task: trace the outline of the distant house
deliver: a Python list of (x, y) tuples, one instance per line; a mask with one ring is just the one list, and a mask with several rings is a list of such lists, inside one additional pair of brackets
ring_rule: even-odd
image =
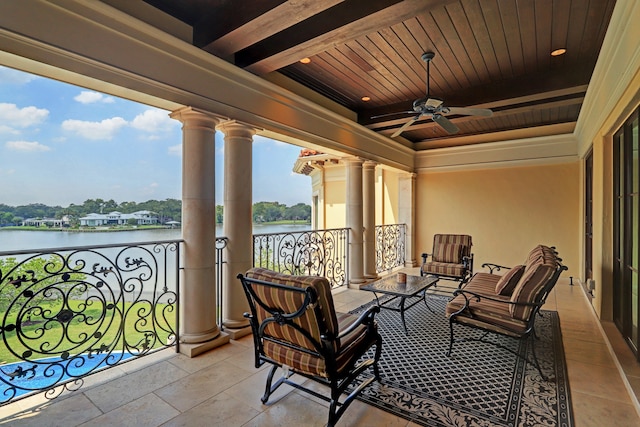
[(22, 221), (22, 226), (49, 227), (66, 227), (70, 226), (70, 219), (68, 216), (64, 216), (60, 219), (52, 218), (29, 218)]
[(84, 217), (80, 217), (80, 226), (96, 227), (97, 226), (110, 226), (125, 225), (129, 224), (131, 219), (135, 219), (136, 225), (151, 225), (158, 224), (158, 219), (153, 212), (144, 210), (128, 214), (125, 214), (115, 211), (105, 214), (91, 213)]

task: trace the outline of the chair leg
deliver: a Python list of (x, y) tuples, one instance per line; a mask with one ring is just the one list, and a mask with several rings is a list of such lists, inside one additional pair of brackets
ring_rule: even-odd
[(454, 343), (454, 338), (453, 323), (450, 318), (449, 322), (450, 332), (450, 339), (449, 348), (447, 352), (446, 351), (446, 356), (449, 357), (451, 355), (453, 343)]
[(536, 337), (532, 334), (530, 337), (531, 342), (531, 346), (534, 362), (537, 369), (543, 381), (548, 381), (548, 377), (545, 376), (542, 371), (539, 363), (535, 349), (535, 341)]
[(331, 398), (330, 403), (328, 420), (327, 427), (334, 427), (342, 413), (338, 414), (339, 398), (341, 394), (341, 391), (336, 383), (332, 381), (331, 388)]
[(379, 363), (378, 363), (381, 356), (382, 344), (382, 339), (379, 333), (377, 338), (376, 345), (376, 349), (374, 357), (374, 362), (373, 367), (375, 380), (379, 382), (381, 381), (381, 379), (379, 367)]
[(267, 402), (271, 394), (281, 385), (285, 382), (285, 378), (283, 377), (278, 380), (275, 385), (272, 386), (273, 376), (274, 378), (275, 373), (278, 368), (276, 365), (273, 365), (268, 375), (265, 388), (265, 392), (261, 400), (263, 404)]

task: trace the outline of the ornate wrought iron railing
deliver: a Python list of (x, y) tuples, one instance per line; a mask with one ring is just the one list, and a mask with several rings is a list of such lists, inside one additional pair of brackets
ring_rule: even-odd
[(216, 314), (217, 316), (216, 321), (220, 328), (224, 330), (223, 319), (224, 319), (223, 312), (223, 295), (224, 291), (223, 280), (223, 266), (226, 262), (224, 258), (225, 250), (228, 243), (228, 237), (221, 236), (216, 238), (216, 260), (215, 264), (216, 268), (216, 307), (217, 309)]
[(183, 240), (169, 240), (156, 242), (119, 244), (0, 253), (0, 389), (0, 406), (34, 393), (44, 391), (47, 398), (54, 398), (66, 390), (75, 390), (82, 386), (85, 376), (127, 360), (138, 358), (167, 347), (178, 346), (180, 244)]
[(253, 267), (261, 267), (289, 274), (297, 274), (314, 275), (326, 277), (334, 287), (345, 285), (348, 280), (348, 258), (349, 228), (336, 229), (316, 230), (298, 232), (262, 234), (253, 235)]
[(376, 272), (379, 273), (390, 270), (396, 267), (404, 266), (405, 262), (406, 224), (394, 224), (392, 225), (383, 225), (375, 227), (376, 250)]

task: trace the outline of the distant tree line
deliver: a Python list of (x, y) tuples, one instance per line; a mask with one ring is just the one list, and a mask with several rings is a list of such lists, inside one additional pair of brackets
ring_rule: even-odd
[[(283, 204), (276, 202), (258, 202), (253, 204), (252, 209), (252, 219), (254, 223), (260, 223), (284, 221), (296, 221), (311, 222), (311, 206), (303, 203), (299, 203), (289, 207)], [(217, 204), (216, 209), (216, 223), (220, 224), (223, 223), (223, 206)]]
[(158, 200), (151, 200), (139, 203), (135, 202), (126, 202), (118, 203), (113, 200), (104, 200), (99, 199), (89, 199), (80, 205), (71, 203), (68, 207), (50, 206), (38, 203), (16, 206), (9, 206), (5, 204), (0, 204), (0, 226), (19, 225), (26, 219), (36, 218), (40, 219), (47, 218), (53, 218), (60, 219), (66, 216), (72, 219), (72, 224), (78, 225), (80, 218), (92, 213), (107, 213), (115, 211), (123, 213), (131, 213), (145, 210), (153, 212), (157, 215), (162, 223), (173, 220), (181, 221), (181, 200), (174, 199)]
[[(4, 204), (0, 204), (0, 226), (21, 225), (23, 220), (33, 218), (53, 218), (60, 219), (68, 215), (72, 220), (72, 224), (79, 224), (79, 218), (86, 216), (91, 213), (107, 213), (115, 211), (123, 213), (131, 213), (145, 210), (153, 212), (159, 217), (160, 222), (175, 221), (181, 222), (181, 200), (176, 199), (156, 200), (151, 200), (139, 203), (135, 202), (126, 202), (118, 203), (113, 200), (89, 199), (79, 205), (71, 203), (68, 207), (50, 206), (38, 203), (18, 206), (11, 206)], [(276, 202), (258, 202), (253, 205), (253, 222), (269, 222), (290, 220), (311, 221), (311, 207), (303, 203), (299, 203), (290, 207)], [(219, 205), (216, 208), (216, 223), (223, 223), (223, 207)]]

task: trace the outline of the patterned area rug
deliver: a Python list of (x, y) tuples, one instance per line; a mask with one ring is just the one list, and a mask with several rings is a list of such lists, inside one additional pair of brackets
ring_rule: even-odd
[[(510, 352), (490, 344), (479, 342), (455, 343), (451, 357), (446, 356), (449, 340), (449, 326), (444, 314), (446, 299), (434, 296), (427, 299), (434, 313), (422, 302), (405, 312), (409, 336), (405, 335), (398, 313), (383, 309), (377, 316), (380, 332), (383, 338), (383, 350), (380, 362), (382, 382), (375, 382), (364, 390), (358, 399), (424, 426), (573, 426), (573, 421), (567, 373), (557, 312), (543, 311), (536, 321), (537, 334), (536, 351), (543, 371), (549, 380), (544, 382), (533, 363), (527, 363)], [(531, 360), (530, 344), (490, 333), (485, 339), (495, 341), (515, 351), (526, 352)], [(455, 329), (457, 337), (480, 336), (482, 332), (459, 326)], [(353, 311), (360, 312), (365, 306)]]

